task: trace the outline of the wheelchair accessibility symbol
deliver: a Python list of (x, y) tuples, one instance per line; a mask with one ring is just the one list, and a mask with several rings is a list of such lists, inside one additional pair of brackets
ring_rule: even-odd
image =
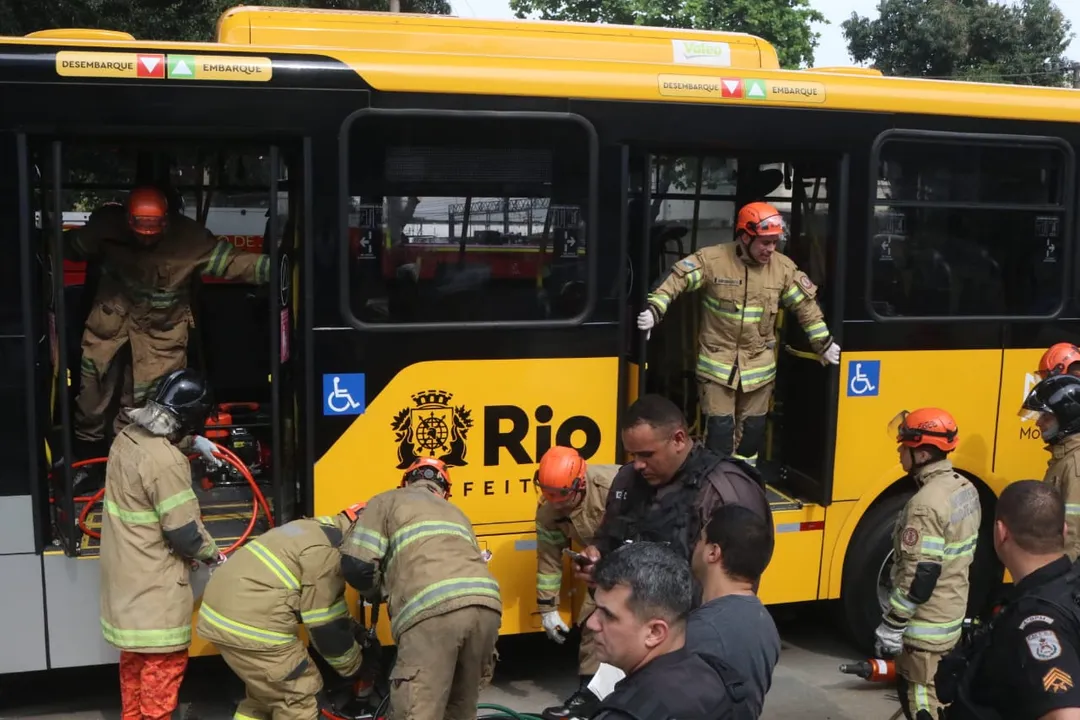
[(362, 372), (351, 374), (327, 374), (323, 376), (324, 415), (358, 415), (363, 413), (365, 408), (365, 376)]
[(857, 361), (848, 361), (848, 374), (847, 395), (858, 397), (877, 396), (879, 392), (880, 364), (879, 360)]

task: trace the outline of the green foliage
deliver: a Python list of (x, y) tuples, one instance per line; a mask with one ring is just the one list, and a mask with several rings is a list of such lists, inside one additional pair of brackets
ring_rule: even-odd
[[(213, 39), (218, 18), (227, 9), (242, 4), (239, 0), (167, 0), (160, 2), (109, 0), (0, 0), (0, 35), (21, 35), (41, 29), (67, 27), (120, 30), (128, 32), (140, 39), (155, 40), (208, 41)], [(390, 0), (266, 0), (258, 5), (271, 6), (388, 11)], [(401, 11), (449, 15), (450, 7), (448, 0), (401, 0)]]
[(820, 35), (811, 30), (810, 22), (827, 23), (822, 14), (810, 7), (810, 0), (510, 0), (510, 6), (518, 18), (535, 17), (541, 19), (583, 22), (746, 32), (762, 38), (775, 46), (782, 66), (788, 68), (812, 64)]
[(879, 0), (877, 20), (854, 14), (842, 26), (850, 54), (856, 62), (873, 61), (874, 66), (888, 75), (935, 77), (1035, 85), (1060, 86), (1071, 84), (1071, 64), (1064, 55), (1073, 37), (1070, 24), (1052, 0), (1020, 0), (1013, 5), (991, 0)]

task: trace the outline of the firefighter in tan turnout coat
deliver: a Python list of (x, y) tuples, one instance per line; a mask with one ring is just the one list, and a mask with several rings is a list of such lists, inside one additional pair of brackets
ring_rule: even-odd
[(959, 642), (967, 607), (970, 568), (975, 555), (981, 522), (981, 506), (978, 492), (969, 480), (955, 472), (947, 457), (958, 445), (958, 428), (951, 414), (937, 408), (924, 408), (912, 412), (902, 411), (889, 426), (889, 434), (896, 439), (902, 468), (915, 480), (919, 488), (904, 507), (894, 529), (894, 554), (888, 610), (876, 632), (876, 651), (879, 657), (894, 656), (901, 704), (908, 720), (938, 720), (940, 705), (933, 681), (940, 659)]
[(346, 606), (344, 578), (341, 571), (340, 543), (362, 512), (358, 504), (334, 516), (296, 520), (266, 532), (237, 551), (228, 563), (212, 576), (204, 592), (197, 625), (198, 634), (215, 645), (230, 668), (245, 682), (246, 696), (233, 716), (235, 720), (312, 720), (319, 715), (317, 695), (323, 686), (322, 678), (297, 633), (302, 622), (316, 650), (339, 675), (350, 680), (361, 674), (362, 650), (356, 639), (357, 629)]
[(225, 559), (200, 519), (200, 507), (191, 485), (191, 465), (175, 445), (180, 439), (201, 429), (210, 409), (209, 395), (201, 378), (191, 369), (172, 372), (160, 385), (153, 399), (132, 414), (132, 423), (115, 439), (108, 457), (101, 535), (100, 623), (105, 640), (121, 651), (120, 670), (123, 720), (165, 720), (177, 706), (178, 692), (187, 666), (194, 598), (189, 584), (190, 562), (197, 559), (212, 565)]
[(397, 656), (390, 678), (390, 719), (399, 720), (474, 720), (480, 689), (492, 676), (502, 608), (499, 586), (487, 566), (487, 555), (481, 552), (471, 524), (462, 511), (448, 501), (452, 484), (445, 463), (431, 458), (420, 458), (404, 474), (401, 487), (373, 496), (342, 546), (342, 562), (346, 581), (373, 603), (386, 596)]
[(737, 435), (741, 439), (734, 456), (754, 464), (766, 432), (767, 413), (776, 375), (776, 342), (775, 325), (780, 306), (793, 312), (815, 351), (826, 363), (839, 364), (840, 348), (832, 338), (816, 300), (817, 287), (789, 258), (775, 249), (787, 231), (780, 211), (768, 204), (756, 201), (741, 208), (736, 221), (736, 241), (706, 247), (678, 261), (664, 280), (648, 295), (646, 308), (638, 317), (638, 328), (648, 332), (662, 320), (674, 300), (683, 293), (701, 291), (702, 308), (696, 373), (699, 384), (701, 410), (706, 417), (706, 440), (708, 447), (723, 455), (731, 455)]
[[(534, 482), (542, 500), (536, 511), (537, 553), (537, 602), (543, 627), (549, 638), (560, 644), (565, 641), (563, 634), (570, 631), (558, 612), (559, 597), (563, 578), (563, 550), (575, 544), (581, 549), (592, 544), (595, 533), (602, 520), (612, 481), (621, 465), (588, 465), (576, 450), (569, 447), (556, 446), (549, 449), (541, 458)], [(582, 630), (579, 651), (579, 688), (564, 704), (544, 709), (543, 716), (551, 720), (585, 714), (590, 702), (598, 701), (586, 687), (599, 667), (592, 631), (584, 624), (595, 608), (591, 596), (586, 593), (574, 622)]]
[(213, 277), (264, 285), (270, 278), (269, 257), (237, 250), (231, 243), (217, 240), (207, 229), (174, 208), (170, 210), (165, 194), (155, 187), (139, 187), (130, 192), (126, 206), (111, 203), (96, 210), (83, 227), (67, 231), (66, 253), (78, 261), (100, 256), (103, 273), (82, 337), (81, 386), (75, 409), (76, 456), (83, 459), (104, 454), (105, 414), (120, 379), (113, 364), (123, 346), (130, 345), (132, 356), (131, 377), (124, 375), (121, 409), (114, 424), (116, 433), (124, 426), (129, 409), (140, 405), (162, 376), (185, 366), (189, 327), (193, 325), (189, 293), (191, 276), (201, 270)]

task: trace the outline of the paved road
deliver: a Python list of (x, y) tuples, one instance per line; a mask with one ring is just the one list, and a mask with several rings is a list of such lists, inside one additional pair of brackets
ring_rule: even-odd
[[(787, 607), (775, 611), (783, 640), (783, 651), (761, 720), (889, 720), (898, 707), (894, 689), (838, 673), (837, 665), (857, 658), (846, 644), (835, 639), (836, 634), (826, 614), (817, 609)], [(116, 668), (110, 667), (0, 678), (0, 719), (73, 720), (119, 720)], [(576, 684), (574, 647), (559, 647), (540, 635), (502, 638), (498, 646), (502, 657), (492, 686), (485, 693), (481, 701), (503, 705), (519, 711), (537, 713), (571, 692)], [(232, 700), (243, 696), (242, 686), (217, 657), (194, 659), (181, 695), (182, 707), (199, 720), (225, 720), (231, 717)]]

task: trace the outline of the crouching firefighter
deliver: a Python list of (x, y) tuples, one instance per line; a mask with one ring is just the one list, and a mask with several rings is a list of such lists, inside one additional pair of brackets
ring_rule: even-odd
[(495, 646), (501, 621), (502, 606), (498, 582), (493, 578), (468, 518), (448, 500), (452, 486), (446, 464), (432, 458), (421, 458), (405, 471), (400, 487), (373, 496), (342, 547), (342, 565), (346, 580), (374, 605), (387, 596), (392, 636), (398, 652), (390, 677), (390, 720), (474, 720), (480, 690), (492, 677), (495, 659)]
[(937, 697), (933, 680), (941, 657), (951, 650), (961, 637), (968, 599), (970, 566), (974, 558), (981, 521), (980, 497), (971, 482), (954, 471), (947, 455), (958, 446), (958, 427), (951, 414), (937, 408), (923, 408), (910, 413), (903, 411), (889, 424), (889, 433), (897, 443), (902, 467), (920, 487), (904, 506), (894, 528), (894, 556), (888, 609), (876, 632), (875, 650), (880, 658), (894, 656), (901, 705), (908, 720), (937, 720), (942, 704)]
[(231, 560), (210, 578), (204, 593), (197, 624), (198, 634), (214, 644), (233, 672), (245, 683), (246, 695), (233, 716), (237, 720), (315, 720), (319, 715), (317, 695), (323, 689), (322, 677), (297, 634), (301, 622), (316, 650), (343, 679), (356, 680), (370, 668), (362, 667), (363, 655), (356, 626), (347, 609), (339, 548), (345, 535), (359, 517), (362, 505), (355, 505), (331, 517), (296, 520), (273, 529), (252, 540), (234, 554)]

